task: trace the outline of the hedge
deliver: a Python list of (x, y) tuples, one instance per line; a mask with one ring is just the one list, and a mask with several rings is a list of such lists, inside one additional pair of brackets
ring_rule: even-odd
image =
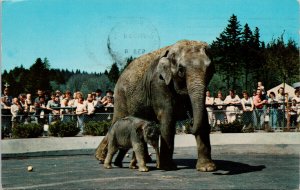
[(80, 128), (77, 126), (77, 122), (75, 121), (64, 122), (60, 121), (56, 121), (56, 122), (51, 123), (48, 130), (49, 130), (49, 134), (50, 136), (61, 137), (71, 137), (75, 136), (80, 132)]
[(87, 123), (86, 123), (84, 127), (84, 133), (85, 135), (100, 136), (105, 136), (109, 129), (111, 125), (111, 122), (107, 121), (91, 121)]
[(42, 125), (35, 123), (22, 123), (20, 124), (19, 124), (15, 127), (12, 130), (12, 134), (13, 138), (36, 138), (40, 136), (42, 136), (43, 130), (43, 129)]

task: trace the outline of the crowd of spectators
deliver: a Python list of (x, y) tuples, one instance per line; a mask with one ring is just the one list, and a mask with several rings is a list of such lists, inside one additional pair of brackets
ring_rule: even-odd
[(242, 99), (237, 95), (233, 89), (229, 91), (229, 95), (224, 98), (222, 92), (218, 90), (216, 98), (212, 97), (209, 91), (206, 92), (206, 108), (208, 112), (208, 120), (210, 125), (214, 127), (222, 123), (231, 123), (237, 120), (238, 115), (245, 128), (251, 128), (266, 129), (269, 131), (275, 131), (280, 129), (293, 127), (300, 130), (300, 90), (295, 88), (294, 94), (285, 93), (283, 87), (279, 88), (278, 92), (271, 92), (267, 95), (262, 82), (258, 82), (257, 89), (253, 91), (252, 97), (246, 90), (242, 92), (243, 97)]
[[(296, 88), (294, 94), (290, 94), (284, 92), (284, 88), (281, 87), (277, 92), (271, 92), (267, 95), (262, 82), (258, 82), (257, 89), (253, 92), (252, 96), (246, 91), (242, 92), (242, 98), (239, 97), (233, 89), (229, 90), (229, 94), (224, 98), (222, 91), (218, 91), (216, 97), (212, 97), (210, 91), (206, 91), (206, 108), (208, 112), (208, 120), (210, 125), (214, 127), (222, 123), (232, 123), (238, 119), (244, 123), (244, 128), (252, 127), (261, 129), (265, 127), (267, 121), (268, 130), (274, 130), (293, 127), (300, 129), (300, 90)], [(14, 127), (20, 122), (30, 122), (33, 114), (38, 123), (49, 124), (53, 121), (58, 120), (66, 121), (69, 115), (77, 115), (77, 122), (82, 130), (84, 123), (84, 118), (88, 117), (92, 118), (95, 113), (107, 112), (111, 112), (114, 105), (113, 91), (107, 90), (105, 95), (102, 95), (102, 91), (99, 89), (86, 95), (79, 91), (72, 93), (68, 90), (62, 93), (58, 90), (50, 94), (45, 94), (43, 90), (38, 90), (34, 99), (31, 94), (22, 93), (17, 97), (13, 97), (9, 95), (9, 89), (5, 87), (1, 99), (1, 109), (10, 110), (11, 116), (12, 127)]]
[(38, 90), (34, 99), (30, 93), (26, 94), (22, 93), (17, 97), (13, 97), (9, 95), (9, 89), (5, 88), (2, 95), (1, 100), (1, 108), (5, 110), (10, 110), (11, 116), (12, 128), (16, 126), (19, 122), (31, 122), (33, 116), (38, 123), (45, 124), (51, 124), (52, 121), (58, 120), (62, 120), (62, 121), (72, 114), (72, 116), (76, 115), (78, 120), (78, 124), (81, 129), (83, 128), (83, 118), (86, 116), (93, 117), (94, 114), (103, 112), (108, 111), (112, 112), (112, 109), (114, 105), (113, 95), (113, 91), (107, 90), (105, 96), (102, 95), (102, 91), (98, 89), (94, 92), (87, 94), (85, 99), (82, 92), (78, 91), (74, 92), (72, 97), (72, 92), (68, 90), (62, 93), (58, 90), (50, 94), (48, 94), (41, 90)]

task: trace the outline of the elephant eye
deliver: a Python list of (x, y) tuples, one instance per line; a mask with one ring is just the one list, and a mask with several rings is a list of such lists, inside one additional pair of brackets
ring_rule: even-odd
[(178, 70), (178, 74), (180, 77), (184, 77), (185, 72), (185, 68), (181, 65), (180, 64)]

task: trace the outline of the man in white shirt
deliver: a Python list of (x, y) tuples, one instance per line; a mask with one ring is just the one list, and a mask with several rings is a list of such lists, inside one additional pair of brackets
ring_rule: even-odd
[(236, 120), (236, 116), (238, 108), (237, 107), (240, 103), (240, 98), (236, 95), (234, 90), (230, 90), (229, 93), (229, 95), (225, 98), (224, 103), (227, 104), (226, 111), (226, 115), (228, 123), (231, 123), (235, 121)]

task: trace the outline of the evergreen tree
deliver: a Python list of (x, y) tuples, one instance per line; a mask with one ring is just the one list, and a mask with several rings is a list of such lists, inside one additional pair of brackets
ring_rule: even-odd
[(240, 59), (241, 43), (241, 36), (242, 34), (240, 25), (236, 15), (232, 15), (229, 20), (229, 23), (222, 33), (213, 42), (211, 46), (211, 50), (215, 57), (213, 61), (215, 62), (217, 72), (219, 72), (226, 77), (225, 78), (227, 85), (227, 89), (231, 88), (237, 88), (237, 81), (241, 71)]
[(244, 90), (248, 90), (249, 91), (248, 85), (249, 81), (249, 74), (252, 72), (253, 68), (253, 58), (255, 57), (254, 52), (254, 38), (251, 30), (248, 24), (246, 23), (243, 30), (242, 34), (241, 47), (241, 60), (243, 67), (245, 79), (244, 79), (245, 81), (243, 87), (244, 85)]
[(28, 92), (25, 87), (27, 83), (28, 70), (26, 69), (21, 65), (20, 67), (16, 67), (12, 70), (8, 72), (4, 72), (2, 76), (2, 85), (3, 87), (5, 83), (7, 83), (11, 86), (9, 86), (10, 92), (11, 95), (17, 97), (20, 93), (27, 92)]
[(119, 77), (120, 73), (119, 69), (117, 65), (117, 63), (113, 63), (109, 72), (108, 73), (108, 77), (111, 82), (116, 83)]
[(260, 42), (261, 44), (260, 40), (260, 36), (259, 29), (260, 28), (256, 27), (255, 28), (253, 36), (253, 41), (255, 49), (258, 50), (260, 47)]
[(46, 62), (43, 62), (41, 58), (37, 58), (37, 59), (33, 65), (29, 68), (29, 72), (28, 79), (27, 88), (31, 93), (35, 92), (39, 89), (46, 91), (52, 90), (50, 85), (49, 70), (50, 65), (48, 60), (45, 57), (44, 61)]
[(257, 26), (254, 31), (253, 38), (253, 45), (252, 50), (254, 51), (253, 54), (253, 59), (252, 68), (253, 78), (254, 78), (258, 81), (264, 81), (269, 82), (265, 79), (262, 78), (267, 75), (266, 71), (267, 72), (264, 68), (265, 62), (265, 58), (264, 54), (265, 48), (264, 42), (261, 42), (260, 39), (259, 29)]

